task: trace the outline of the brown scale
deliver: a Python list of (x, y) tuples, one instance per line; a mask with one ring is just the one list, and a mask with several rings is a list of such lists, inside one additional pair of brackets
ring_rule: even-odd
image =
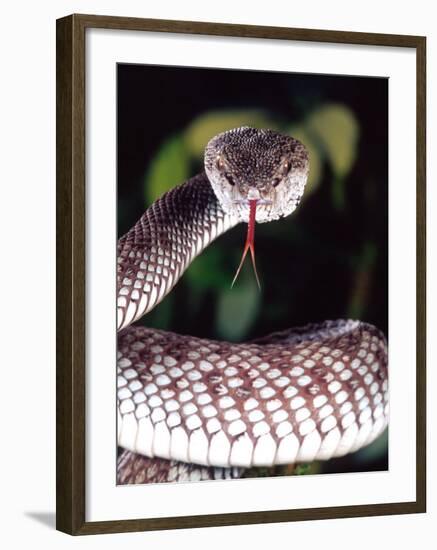
[(242, 475), (244, 469), (238, 468), (226, 468), (204, 467), (192, 464), (155, 458), (152, 459), (123, 449), (117, 460), (117, 485), (174, 482), (182, 482), (206, 480), (214, 480), (238, 478)]
[[(209, 396), (217, 410), (217, 419), (231, 442), (237, 441), (241, 434), (231, 436), (233, 421), (226, 412), (234, 408), (246, 426), (246, 433), (256, 444), (255, 421), (250, 419), (251, 411), (244, 409), (249, 398), (258, 400), (258, 407), (278, 447), (282, 436), (276, 435), (275, 411), (284, 410), (301, 445), (306, 437), (299, 432), (304, 420), (298, 418), (300, 407), (295, 410), (291, 406), (293, 396), (302, 398), (316, 429), (321, 433), (323, 421), (313, 399), (324, 396), (331, 406), (341, 434), (346, 432), (341, 423), (343, 418), (352, 411), (358, 423), (363, 398), (368, 400), (371, 413), (387, 402), (387, 351), (384, 336), (371, 325), (341, 321), (328, 321), (319, 325), (312, 325), (277, 333), (250, 343), (234, 344), (204, 340), (151, 330), (143, 327), (127, 327), (119, 335), (119, 370), (121, 385), (120, 407), (131, 411), (133, 396), (143, 393), (144, 401), (153, 409), (153, 400), (166, 403), (173, 398), (181, 404), (181, 395), (188, 389), (193, 396), (184, 403), (191, 404), (191, 412), (178, 409), (186, 432), (190, 433), (189, 423), (197, 414), (210, 443), (213, 435), (207, 430), (208, 418), (203, 415), (204, 404), (200, 404), (194, 388), (196, 384), (205, 384), (204, 395)], [(120, 321), (126, 326), (156, 305), (171, 289), (191, 261), (211, 240), (210, 230), (222, 221), (222, 232), (238, 222), (224, 213), (206, 176), (202, 173), (164, 195), (149, 208), (134, 227), (119, 241), (117, 274), (118, 292), (127, 302), (118, 308)], [(308, 155), (304, 147), (295, 140), (270, 131), (242, 128), (219, 135), (213, 140), (226, 150), (234, 175), (252, 185), (249, 180), (255, 170), (259, 184), (267, 184), (284, 154), (292, 155), (291, 164), (296, 175), (302, 178), (308, 169)], [(164, 460), (142, 459), (130, 453), (119, 465), (119, 475), (131, 479), (162, 479), (157, 473), (168, 466)], [(182, 375), (172, 376), (172, 367), (164, 366), (165, 358), (180, 369), (189, 360), (193, 351), (199, 355), (193, 360), (194, 368), (183, 370)], [(210, 148), (204, 164), (210, 169), (216, 161), (216, 153)], [(222, 397), (232, 398), (235, 402), (230, 408), (220, 407)], [(170, 379), (159, 387), (157, 371)], [(298, 204), (303, 187), (298, 187), (292, 201)], [(281, 407), (269, 410), (267, 404), (277, 399)], [(145, 391), (153, 383), (158, 389), (145, 397)], [(201, 370), (202, 361), (208, 361), (213, 367), (209, 370)], [(133, 469), (132, 464), (143, 464), (143, 472)], [(345, 401), (338, 402), (338, 395), (345, 391)], [(351, 411), (345, 413), (343, 403), (349, 403)], [(335, 370), (335, 361), (342, 361), (341, 369)], [(288, 385), (278, 385), (285, 377), (289, 379)], [(158, 353), (151, 351), (158, 345), (164, 349)], [(294, 377), (291, 373), (295, 366), (300, 374)], [(354, 395), (359, 388), (363, 395), (359, 399)], [(265, 397), (266, 389), (273, 393), (269, 399)], [(313, 361), (312, 368), (305, 366), (305, 361)], [(340, 387), (331, 391), (333, 381)], [(236, 374), (228, 375), (232, 368), (237, 369)], [(298, 378), (306, 381), (299, 388)], [(342, 373), (352, 373), (347, 380)], [(124, 323), (127, 313), (130, 321)], [(296, 362), (295, 355), (303, 358)], [(135, 473), (129, 478), (127, 471)], [(123, 374), (129, 372), (128, 380)]]
[[(158, 303), (149, 303), (143, 311), (137, 310), (143, 294), (150, 296), (154, 286), (159, 294), (161, 287), (172, 276), (172, 287), (177, 282), (187, 265), (192, 247), (205, 233), (205, 229), (215, 225), (218, 219), (226, 217), (217, 201), (206, 175), (202, 173), (164, 195), (149, 208), (127, 234), (120, 238), (118, 244), (117, 286), (119, 296), (121, 288), (128, 289), (127, 293), (123, 294), (126, 300), (126, 305), (118, 308), (119, 321), (124, 324), (130, 301), (136, 304), (134, 320), (141, 316)], [(137, 274), (141, 272), (145, 274), (144, 282), (149, 282), (151, 289), (138, 288), (140, 296), (136, 299), (132, 298), (132, 293), (135, 289), (135, 281), (142, 281)], [(167, 268), (167, 275), (156, 276), (156, 268), (160, 265)], [(161, 248), (164, 254), (149, 252), (153, 249)], [(163, 265), (162, 255), (169, 260), (168, 266)], [(152, 280), (147, 280), (148, 273), (155, 274)], [(140, 267), (147, 262), (147, 269)], [(132, 284), (126, 284), (127, 280)], [(198, 252), (202, 251), (203, 245)]]
[[(157, 376), (151, 372), (154, 364), (163, 365), (165, 356), (174, 359), (178, 367), (191, 360), (195, 367), (172, 379), (163, 389), (175, 392), (174, 400), (181, 401), (181, 393), (188, 388), (193, 397), (184, 402), (184, 406), (191, 404), (191, 410), (184, 412), (183, 407), (178, 410), (187, 433), (191, 433), (187, 423), (190, 416), (195, 413), (202, 422), (202, 427), (210, 442), (213, 435), (209, 433), (206, 427), (209, 418), (202, 415), (202, 407), (196, 402), (196, 393), (191, 390), (194, 382), (205, 384), (206, 388), (203, 392), (211, 396), (213, 405), (219, 413), (215, 416), (231, 442), (239, 438), (229, 434), (229, 428), (233, 420), (226, 420), (226, 412), (230, 409), (236, 409), (241, 415), (240, 419), (248, 426), (246, 432), (255, 444), (257, 437), (253, 431), (254, 422), (249, 419), (251, 411), (245, 410), (244, 405), (249, 396), (257, 400), (259, 404), (256, 408), (264, 415), (264, 420), (271, 426), (275, 425), (273, 417), (277, 410), (285, 410), (288, 415), (287, 419), (293, 426), (293, 431), (302, 444), (304, 437), (299, 430), (301, 422), (296, 419), (297, 410), (290, 409), (290, 400), (294, 397), (303, 397), (306, 401), (305, 406), (320, 433), (323, 420), (318, 417), (320, 409), (314, 406), (314, 397), (325, 395), (333, 409), (333, 415), (340, 421), (338, 426), (342, 434), (341, 419), (345, 415), (340, 412), (343, 403), (337, 403), (335, 397), (338, 392), (331, 393), (327, 387), (334, 381), (341, 383), (341, 390), (347, 393), (346, 400), (352, 404), (352, 411), (359, 417), (358, 401), (352, 396), (358, 387), (363, 388), (371, 404), (375, 396), (370, 393), (370, 384), (364, 382), (364, 377), (371, 369), (362, 374), (350, 365), (362, 348), (356, 345), (375, 340), (372, 364), (377, 364), (378, 369), (374, 374), (380, 381), (387, 380), (386, 351), (385, 339), (382, 334), (372, 326), (361, 323), (344, 335), (345, 321), (330, 322), (317, 326), (305, 327), (315, 335), (305, 340), (300, 329), (279, 334), (273, 334), (271, 340), (267, 337), (260, 339), (263, 343), (233, 344), (206, 340), (138, 327), (130, 327), (120, 336), (119, 351), (123, 357), (138, 365), (137, 372), (144, 386), (157, 380)], [(279, 370), (291, 380), (284, 388), (275, 386), (276, 375), (273, 380), (269, 380), (269, 374), (274, 368)], [(311, 378), (311, 383), (300, 388), (294, 396), (287, 397), (287, 387), (297, 385), (296, 381), (305, 374)], [(228, 382), (233, 376), (226, 376), (226, 369), (234, 366), (237, 370), (235, 377), (243, 381), (238, 387), (231, 387)], [(219, 405), (224, 396), (232, 398), (236, 403), (225, 409)], [(266, 400), (262, 394), (264, 387), (273, 388), (276, 393)], [(278, 399), (282, 404), (273, 411), (269, 411), (267, 403)], [(256, 388), (253, 383), (261, 377), (269, 381), (265, 386)], [(341, 380), (341, 373), (349, 369), (352, 374), (350, 380)], [(341, 361), (344, 366), (339, 373), (332, 369), (336, 361)], [(301, 375), (294, 377), (290, 375), (291, 370), (297, 367), (303, 370)], [(212, 364), (212, 370), (202, 371), (202, 360)], [(138, 342), (147, 342), (147, 347), (140, 351), (134, 349)], [(202, 375), (191, 381), (189, 373), (195, 371)], [(315, 365), (311, 369), (304, 366), (306, 360), (314, 361)], [(271, 434), (278, 446), (281, 440), (272, 429)], [(301, 361), (295, 362), (294, 357), (309, 351)], [(333, 359), (330, 366), (323, 364), (325, 358)], [(153, 345), (163, 349), (157, 354), (153, 351)], [(250, 357), (258, 357), (259, 361), (251, 364)], [(190, 360), (190, 354), (193, 350), (198, 355)], [(317, 340), (317, 334), (325, 335), (323, 340)], [(167, 368), (162, 371), (170, 375), (171, 369)], [(259, 369), (265, 363), (265, 370)], [(363, 359), (361, 366), (366, 364)], [(383, 393), (380, 387), (378, 393)]]

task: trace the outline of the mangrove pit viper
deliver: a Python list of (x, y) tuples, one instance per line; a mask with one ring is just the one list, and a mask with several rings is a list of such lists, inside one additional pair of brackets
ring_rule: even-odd
[(254, 263), (254, 224), (279, 219), (293, 212), (301, 200), (309, 169), (309, 158), (305, 147), (296, 139), (272, 131), (243, 127), (218, 134), (205, 148), (205, 171), (166, 193), (147, 209), (135, 226), (119, 240), (117, 314), (118, 330), (118, 443), (124, 450), (118, 458), (118, 483), (133, 483), (238, 477), (244, 468), (327, 459), (351, 453), (372, 442), (386, 427), (388, 420), (387, 344), (383, 334), (373, 326), (354, 320), (331, 321), (275, 333), (261, 339), (239, 344), (210, 340), (130, 325), (155, 307), (171, 290), (195, 257), (216, 238), (240, 222), (249, 223), (244, 256), (249, 249)]

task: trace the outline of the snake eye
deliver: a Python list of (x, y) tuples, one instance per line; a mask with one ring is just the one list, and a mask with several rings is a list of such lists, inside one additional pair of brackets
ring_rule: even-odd
[(225, 175), (225, 177), (228, 182), (231, 186), (233, 186), (235, 185), (235, 181), (233, 177), (230, 173), (226, 172)]
[(276, 177), (272, 179), (271, 184), (272, 184), (274, 188), (275, 187), (282, 181), (280, 178)]
[(291, 168), (291, 163), (289, 161), (285, 161), (282, 166), (282, 171), (283, 175), (284, 175), (288, 174)]
[(219, 171), (223, 171), (223, 170), (225, 167), (225, 165), (222, 157), (219, 154), (216, 159), (216, 166)]
[(279, 176), (273, 178), (271, 182), (272, 187), (277, 187), (282, 180), (289, 172), (291, 168), (291, 162), (287, 160), (285, 160), (282, 164), (279, 171)]

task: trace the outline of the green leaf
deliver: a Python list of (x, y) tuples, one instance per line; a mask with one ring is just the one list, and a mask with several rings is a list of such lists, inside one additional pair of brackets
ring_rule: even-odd
[(306, 475), (311, 473), (311, 464), (309, 463), (303, 463), (296, 465), (295, 471), (295, 475)]
[(221, 290), (229, 287), (229, 283), (231, 275), (226, 271), (225, 267), (224, 252), (220, 246), (216, 243), (203, 251), (192, 263), (187, 270), (184, 276), (190, 287), (197, 289), (217, 289)]
[(218, 335), (226, 340), (235, 341), (239, 341), (246, 336), (249, 330), (256, 320), (261, 301), (261, 296), (254, 278), (248, 277), (237, 282), (233, 289), (227, 289), (222, 291), (219, 296), (216, 311), (216, 327)]
[(219, 111), (209, 111), (195, 119), (188, 127), (185, 132), (185, 141), (186, 147), (190, 154), (196, 158), (203, 157), (203, 153), (206, 145), (211, 138), (220, 133), (231, 129), (246, 125), (258, 128), (270, 128), (274, 127), (274, 123), (260, 110), (221, 110)]
[(322, 107), (314, 111), (307, 119), (305, 125), (307, 130), (319, 143), (323, 148), (335, 175), (339, 178), (345, 177), (351, 169), (355, 161), (357, 154), (357, 148), (359, 136), (359, 124), (353, 112), (346, 106), (339, 104), (327, 104)]
[(152, 203), (170, 189), (184, 182), (190, 175), (190, 162), (188, 154), (181, 136), (177, 135), (170, 138), (162, 145), (154, 159), (151, 162), (145, 178), (145, 184), (144, 191), (147, 204)]
[(321, 182), (322, 176), (322, 159), (323, 153), (321, 149), (306, 130), (303, 126), (296, 126), (289, 129), (288, 134), (301, 142), (307, 148), (310, 162), (310, 170), (303, 198), (304, 199), (317, 190)]
[(348, 317), (357, 319), (363, 316), (369, 303), (369, 294), (371, 291), (372, 278), (374, 265), (377, 258), (377, 248), (375, 243), (369, 241), (365, 243), (360, 256), (353, 259), (353, 263), (355, 263), (355, 275), (352, 282), (354, 282), (348, 307)]

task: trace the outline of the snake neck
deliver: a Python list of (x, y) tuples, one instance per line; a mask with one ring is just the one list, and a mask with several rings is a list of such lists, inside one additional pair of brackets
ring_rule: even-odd
[(117, 325), (118, 331), (125, 328), (155, 307), (172, 289), (195, 257), (201, 253), (214, 239), (238, 223), (237, 218), (225, 213), (219, 203), (205, 173), (201, 173), (168, 192), (150, 206), (134, 226), (118, 242), (117, 289)]

